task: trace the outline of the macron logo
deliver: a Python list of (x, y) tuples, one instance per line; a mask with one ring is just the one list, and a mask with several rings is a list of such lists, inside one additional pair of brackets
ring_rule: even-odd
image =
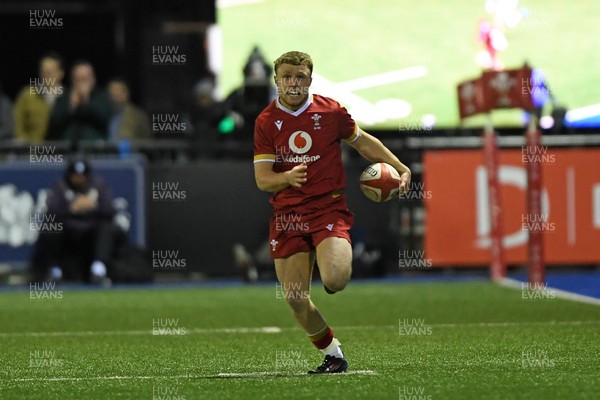
[(332, 230), (334, 226), (334, 224), (332, 223), (327, 225), (326, 224), (326, 228), (330, 231), (332, 231)]
[(283, 121), (281, 120), (277, 120), (274, 122), (278, 130), (281, 131), (282, 125), (283, 125)]

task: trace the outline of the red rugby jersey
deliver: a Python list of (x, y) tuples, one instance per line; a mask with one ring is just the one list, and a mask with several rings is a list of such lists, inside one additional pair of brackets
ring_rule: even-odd
[(351, 143), (359, 137), (359, 128), (345, 108), (333, 99), (318, 95), (310, 95), (304, 106), (295, 111), (285, 108), (277, 99), (267, 106), (256, 119), (254, 137), (254, 163), (263, 162), (274, 162), (273, 171), (284, 172), (303, 162), (307, 164), (307, 182), (299, 189), (290, 186), (274, 194), (270, 200), (276, 212), (287, 212), (308, 213), (316, 211), (340, 200), (340, 195), (346, 185), (346, 178), (341, 157), (341, 139)]

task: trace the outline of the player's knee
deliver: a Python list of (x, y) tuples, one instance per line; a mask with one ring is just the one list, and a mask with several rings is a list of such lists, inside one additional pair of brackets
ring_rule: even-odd
[(351, 265), (347, 265), (330, 268), (328, 273), (320, 274), (324, 285), (329, 289), (336, 292), (342, 291), (347, 285), (350, 279), (351, 273)]
[(326, 287), (332, 291), (337, 292), (341, 291), (347, 286), (348, 280), (349, 279), (344, 279), (338, 278), (332, 279), (330, 278), (323, 281), (323, 282)]

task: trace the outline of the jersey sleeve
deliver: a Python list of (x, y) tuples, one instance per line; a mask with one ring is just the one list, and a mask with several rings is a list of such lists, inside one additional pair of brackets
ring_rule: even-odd
[(275, 148), (273, 144), (272, 137), (269, 136), (265, 130), (262, 123), (257, 119), (255, 124), (254, 139), (254, 163), (263, 162), (276, 162), (276, 153)]
[(360, 135), (360, 131), (358, 126), (351, 116), (348, 112), (346, 108), (338, 104), (338, 122), (340, 138), (345, 140), (346, 142), (351, 143), (357, 140)]

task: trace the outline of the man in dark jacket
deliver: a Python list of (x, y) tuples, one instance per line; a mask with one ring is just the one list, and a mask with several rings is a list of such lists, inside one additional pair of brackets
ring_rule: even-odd
[(70, 140), (76, 143), (80, 140), (106, 140), (108, 136), (108, 126), (112, 111), (112, 106), (106, 92), (96, 86), (96, 79), (93, 67), (88, 61), (79, 61), (72, 67), (71, 76), (71, 88), (61, 97), (57, 101), (52, 111), (49, 124), (49, 139), (59, 139)]
[[(46, 217), (35, 218), (40, 234), (34, 250), (33, 263), (34, 273), (38, 279), (48, 278), (55, 280), (83, 280), (87, 282), (102, 282), (107, 276), (107, 266), (113, 255), (116, 241), (124, 239), (124, 233), (111, 221), (114, 215), (112, 191), (100, 177), (94, 176), (88, 163), (82, 159), (70, 162), (64, 177), (55, 183), (47, 202)], [(47, 224), (50, 220), (54, 224)]]

